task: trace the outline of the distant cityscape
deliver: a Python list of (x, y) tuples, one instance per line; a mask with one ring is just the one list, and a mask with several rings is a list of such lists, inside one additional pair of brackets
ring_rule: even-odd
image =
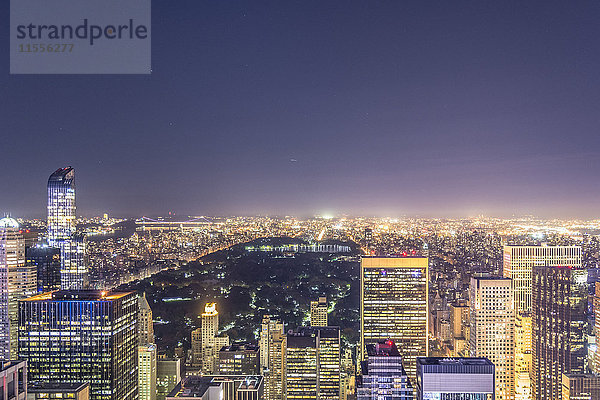
[(600, 356), (596, 343), (600, 294), (600, 220), (587, 221), (545, 220), (529, 216), (506, 219), (481, 216), (463, 219), (351, 217), (322, 215), (304, 219), (291, 216), (180, 216), (115, 218), (107, 214), (91, 218), (76, 217), (75, 169), (65, 166), (49, 175), (46, 220), (7, 215), (0, 220), (0, 349), (3, 359), (0, 399), (173, 400), (177, 399), (234, 400), (340, 399), (563, 400), (600, 399)]

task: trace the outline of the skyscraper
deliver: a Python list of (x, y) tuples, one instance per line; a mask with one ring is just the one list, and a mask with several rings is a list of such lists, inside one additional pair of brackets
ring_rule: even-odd
[(180, 368), (180, 359), (173, 359), (159, 358), (157, 361), (157, 400), (164, 400), (169, 392), (181, 381)]
[(600, 400), (600, 376), (592, 374), (566, 374), (562, 373), (562, 400)]
[(9, 306), (9, 288), (8, 284), (9, 276), (9, 265), (17, 264), (19, 258), (16, 244), (19, 240), (16, 238), (15, 231), (18, 227), (18, 222), (11, 218), (2, 218), (0, 221), (0, 360), (10, 360), (10, 329)]
[(393, 341), (384, 341), (374, 344), (368, 344), (366, 350), (367, 356), (367, 360), (361, 362), (361, 375), (357, 384), (357, 400), (376, 400), (380, 399), (399, 400), (413, 400), (413, 388), (410, 382), (402, 364), (402, 358), (396, 346)]
[(157, 392), (157, 349), (155, 344), (138, 345), (138, 384), (139, 400), (156, 400)]
[(39, 244), (26, 249), (26, 262), (31, 265), (36, 267), (37, 281), (37, 292), (46, 292), (60, 289), (61, 277), (60, 273), (61, 269), (60, 253), (60, 249), (45, 245)]
[(328, 310), (327, 301), (326, 297), (319, 297), (318, 301), (311, 301), (311, 305), (310, 324), (312, 326), (328, 326), (328, 319), (327, 314)]
[(260, 347), (260, 364), (261, 373), (264, 377), (264, 395), (266, 400), (283, 400), (285, 395), (286, 361), (287, 338), (284, 332), (284, 326), (283, 322), (268, 315), (264, 315), (261, 327), (259, 347)]
[(259, 343), (260, 349), (260, 358), (261, 372), (269, 368), (269, 348), (272, 337), (275, 332), (284, 333), (284, 325), (282, 321), (273, 318), (269, 315), (264, 315), (262, 320)]
[(83, 237), (76, 235), (76, 209), (74, 169), (69, 166), (57, 170), (50, 175), (47, 186), (48, 196), (47, 216), (48, 234), (48, 244), (53, 247), (59, 248), (61, 252), (61, 286), (62, 290), (84, 288), (87, 283), (87, 269), (84, 262), (85, 242)]
[(470, 294), (471, 325), (469, 349), (471, 357), (485, 357), (495, 365), (495, 399), (500, 400), (513, 400), (515, 395), (515, 313), (511, 279), (492, 277), (475, 277), (471, 279)]
[(364, 358), (364, 350), (369, 343), (375, 343), (389, 339), (395, 342), (403, 359), (403, 365), (413, 383), (416, 376), (416, 357), (428, 355), (428, 272), (428, 259), (419, 257), (363, 257), (361, 261), (361, 301), (360, 305), (361, 319), (361, 350)]
[(0, 263), (4, 263), (8, 273), (7, 277), (8, 303), (10, 347), (10, 359), (17, 359), (18, 306), (18, 301), (34, 294), (37, 288), (36, 277), (36, 270), (35, 266), (26, 263), (25, 252), (25, 242), (16, 220), (9, 218), (5, 218), (0, 221), (0, 228), (2, 231), (2, 243), (4, 256)]
[(234, 343), (232, 344), (221, 348), (218, 353), (218, 374), (223, 375), (259, 375), (259, 366), (260, 362), (259, 355), (259, 346), (253, 343)]
[(138, 303), (138, 329), (139, 345), (145, 345), (154, 343), (154, 339), (153, 320), (152, 311), (147, 300), (144, 292), (139, 298)]
[(494, 364), (485, 358), (417, 358), (417, 400), (494, 400), (494, 389), (495, 369)]
[(537, 246), (504, 246), (503, 265), (503, 273), (505, 278), (512, 278), (515, 301), (515, 312), (519, 316), (517, 320), (518, 326), (516, 332), (517, 351), (516, 356), (516, 400), (528, 400), (531, 389), (530, 375), (531, 369), (531, 320), (532, 302), (531, 298), (533, 267), (538, 266), (558, 266), (569, 265), (577, 268), (581, 266), (581, 248), (577, 246), (550, 246), (544, 244)]
[(219, 322), (219, 316), (216, 307), (216, 303), (206, 303), (204, 313), (201, 314), (201, 319), (202, 323), (201, 330), (202, 358), (202, 370), (203, 374), (213, 374), (217, 371), (218, 365), (218, 351), (224, 346), (229, 345), (229, 338), (226, 336), (218, 336)]
[(138, 342), (137, 329), (138, 295), (133, 292), (65, 291), (57, 291), (50, 293), (42, 293), (19, 302), (19, 358), (28, 361), (29, 380), (35, 382), (60, 382), (69, 383), (90, 382), (90, 400), (136, 400), (138, 396), (137, 346)]
[(561, 398), (562, 390), (562, 374), (584, 373), (586, 369), (587, 289), (587, 271), (580, 268), (552, 266), (535, 266), (533, 272), (532, 303), (532, 359), (531, 378), (532, 396), (534, 400), (555, 399)]
[(286, 362), (286, 376), (285, 391), (287, 399), (301, 399), (338, 400), (340, 395), (340, 332), (339, 327), (302, 327), (293, 332), (288, 332), (287, 337)]

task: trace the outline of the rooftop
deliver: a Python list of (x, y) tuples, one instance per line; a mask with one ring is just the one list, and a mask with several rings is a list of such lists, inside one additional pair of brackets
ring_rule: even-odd
[(102, 300), (116, 300), (136, 292), (111, 292), (95, 290), (56, 290), (58, 291), (47, 292), (38, 294), (23, 300), (32, 302), (35, 301), (78, 301), (85, 300), (89, 301)]

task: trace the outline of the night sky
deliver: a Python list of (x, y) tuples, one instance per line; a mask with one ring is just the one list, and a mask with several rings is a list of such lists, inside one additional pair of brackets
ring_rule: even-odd
[[(91, 215), (107, 212), (117, 216), (164, 215), (169, 211), (191, 215), (344, 213), (358, 215), (426, 215), (438, 216), (534, 214), (538, 216), (600, 218), (600, 1), (472, 1), (409, 2), (405, 1), (259, 1), (153, 0), (152, 74), (147, 76), (107, 75), (103, 76), (9, 75), (8, 50), (0, 67), (0, 162), (3, 184), (0, 193), (0, 213), (9, 212), (14, 216), (43, 216), (45, 212), (45, 186), (51, 171), (69, 164), (76, 169), (78, 214)], [(4, 28), (0, 32), (3, 47), (8, 48), (8, 0), (1, 5)]]

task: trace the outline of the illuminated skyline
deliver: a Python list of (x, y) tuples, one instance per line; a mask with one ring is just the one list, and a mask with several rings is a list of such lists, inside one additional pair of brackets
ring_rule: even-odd
[[(598, 217), (600, 163), (593, 150), (598, 147), (599, 66), (600, 8), (596, 3), (533, 2), (457, 3), (396, 2), (376, 5), (362, 1), (316, 2), (205, 2), (182, 0), (175, 6), (161, 0), (153, 3), (152, 75), (148, 76), (9, 76), (7, 63), (0, 63), (0, 87), (6, 100), (0, 110), (4, 154), (1, 162), (6, 190), (0, 193), (1, 211), (17, 216), (43, 216), (44, 193), (41, 189), (49, 171), (71, 164), (78, 173), (78, 211), (80, 215), (108, 213), (121, 216), (163, 215), (172, 210), (181, 215), (222, 215), (346, 213), (356, 215), (429, 215), (440, 216), (532, 214), (547, 217)], [(0, 38), (8, 40), (6, 29)]]

